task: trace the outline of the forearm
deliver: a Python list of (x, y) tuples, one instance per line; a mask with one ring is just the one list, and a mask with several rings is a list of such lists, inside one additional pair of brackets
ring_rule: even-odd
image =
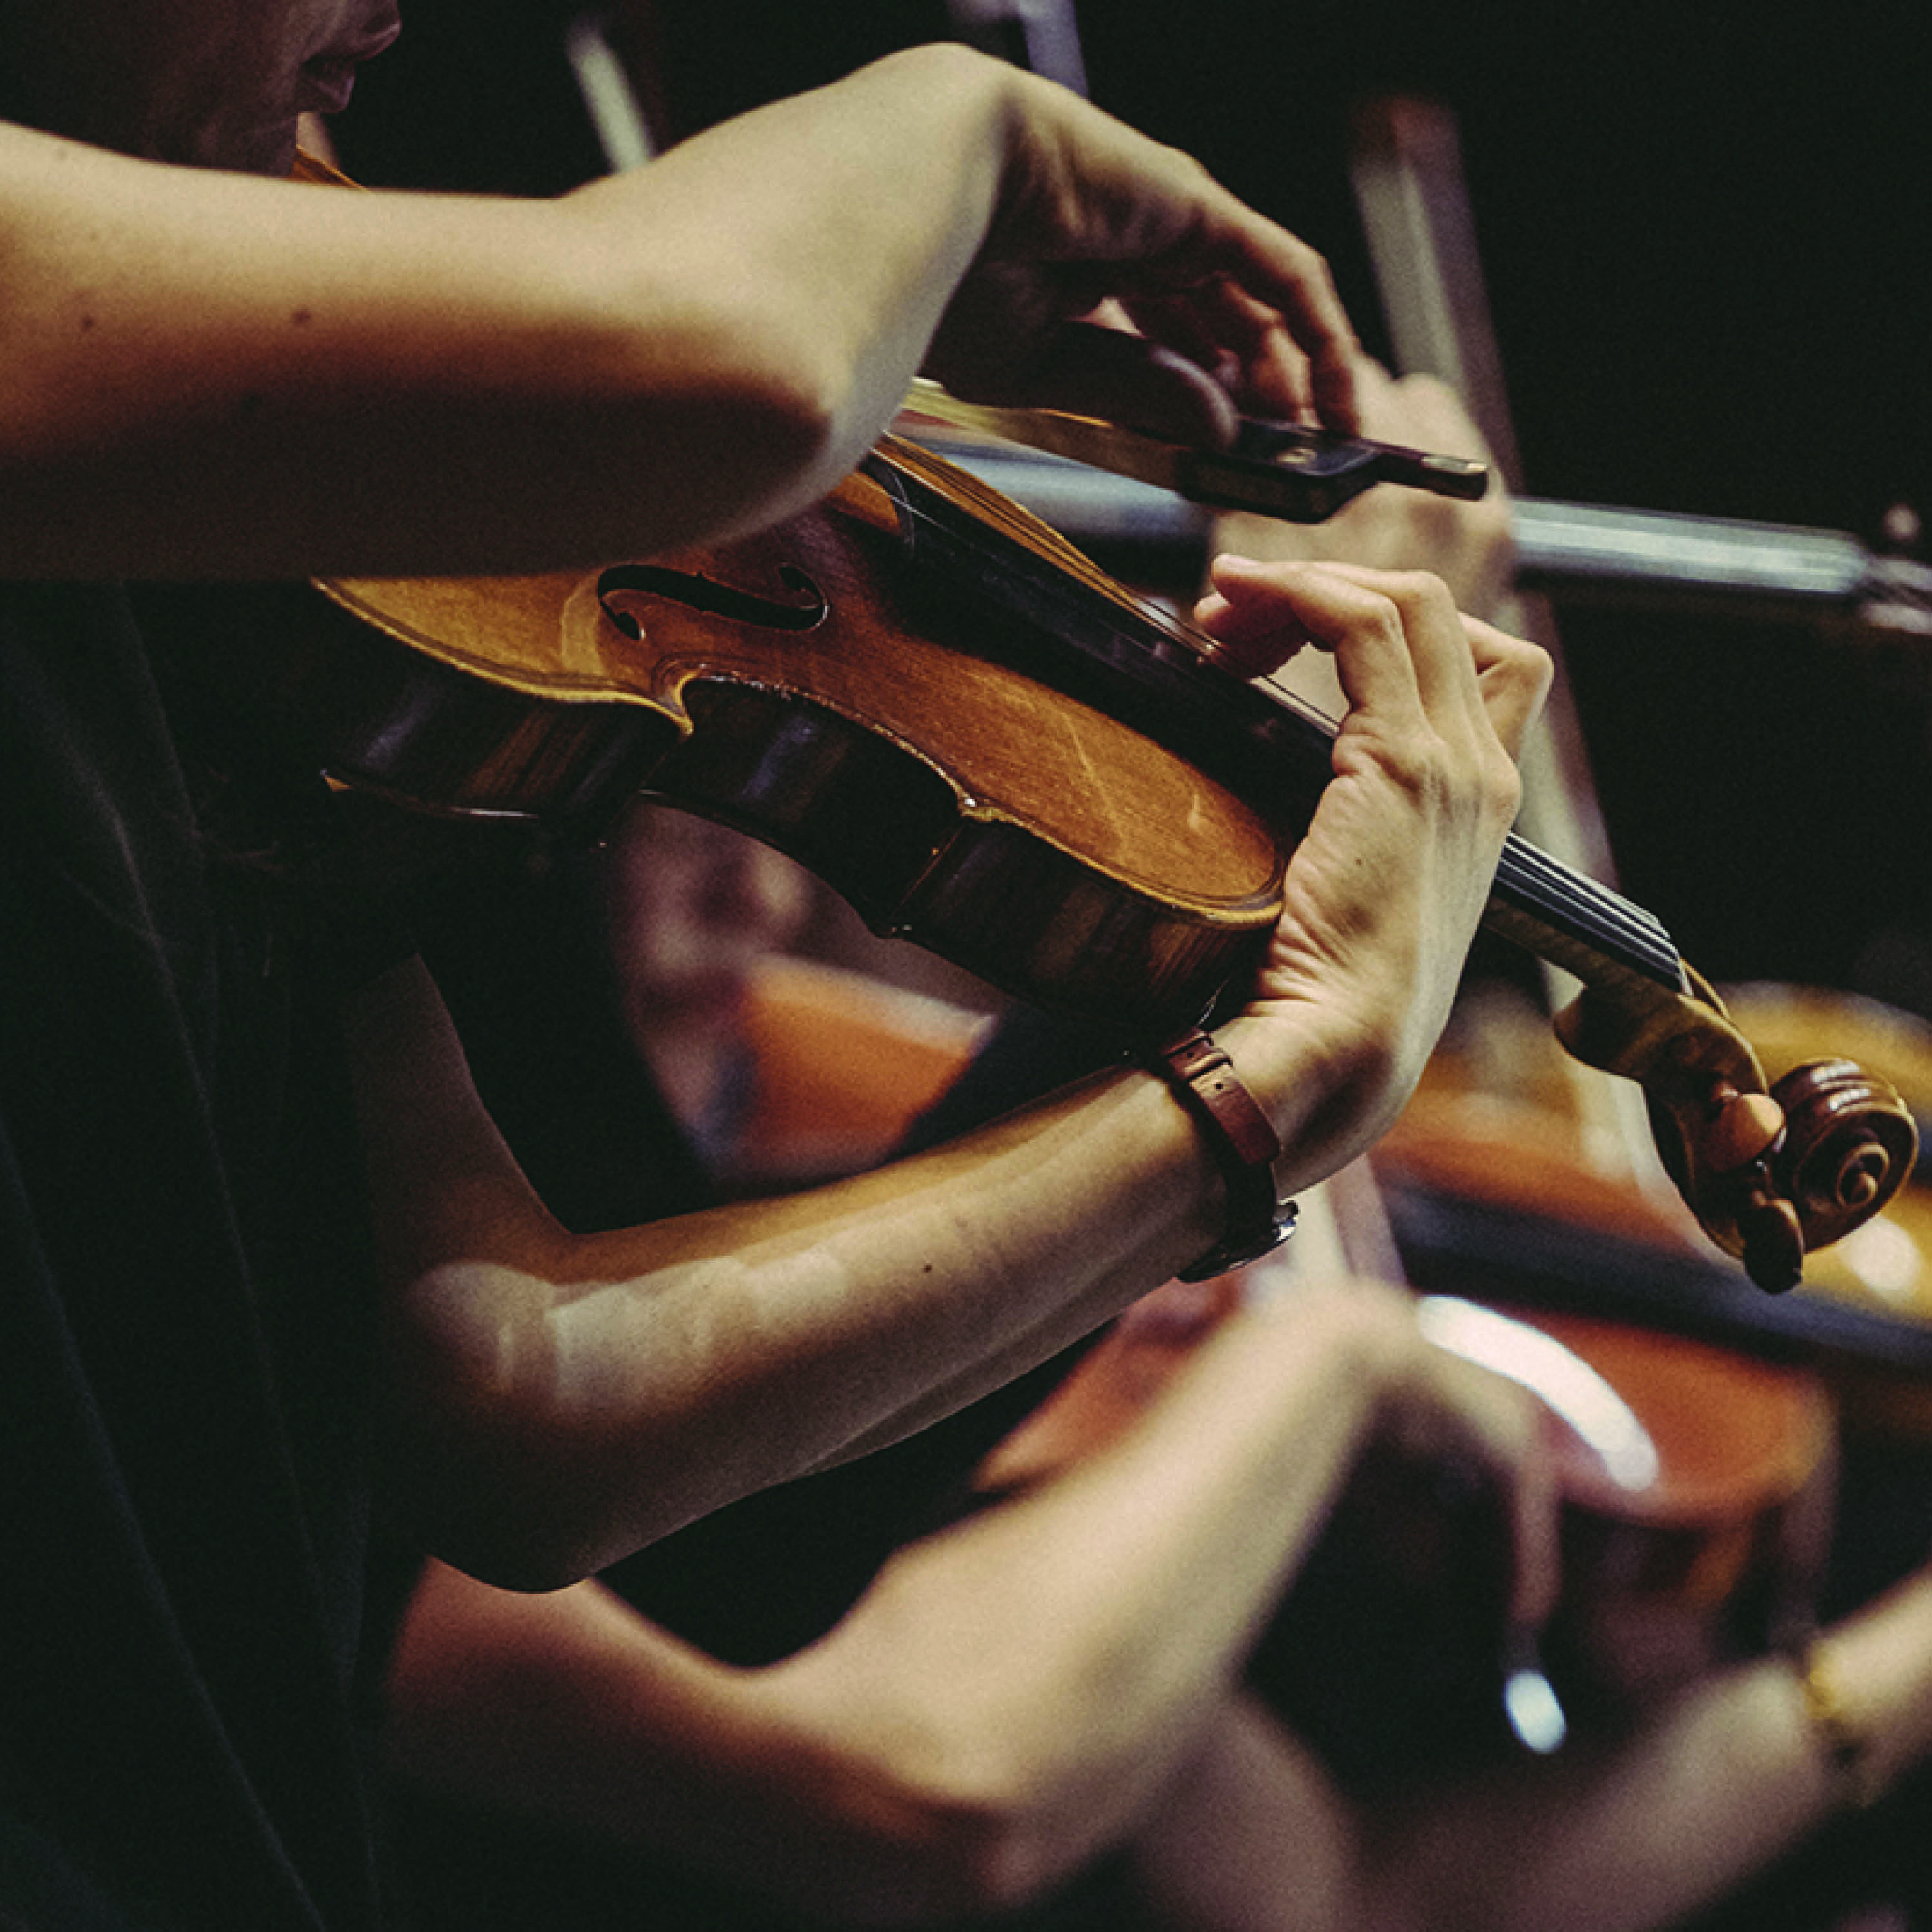
[(645, 552), (774, 518), (820, 494), (848, 469), (890, 416), (996, 205), (1006, 162), (1010, 81), (956, 50), (907, 58), (713, 130), (653, 165), (550, 203), (343, 193), (145, 164), (0, 127), (0, 254), (10, 292), (0, 334), (0, 566), (14, 574), (442, 574), (580, 563)]
[(724, 1500), (922, 1419), (922, 1400), (936, 1381), (962, 1401), (1089, 1330), (1214, 1240), (1218, 1191), (1191, 1123), (1157, 1081), (1126, 1074), (875, 1175), (778, 1203), (754, 1204), (586, 1240), (568, 1238), (541, 1212), (474, 1099), (448, 1023), (422, 976), (405, 971), (368, 990), (352, 1016), (380, 1230), (394, 1281), (388, 1360), (399, 1472), (442, 1550), (504, 1575), (502, 1545), (546, 1551), (528, 1581), (586, 1570)]
[(404, 1778), (445, 1798), (550, 1823), (589, 1839), (766, 1894), (777, 1907), (854, 1926), (950, 1923), (988, 1904), (979, 1854), (998, 1831), (961, 1802), (901, 1777), (892, 1763), (857, 1750), (794, 1697), (790, 1666), (748, 1672), (722, 1665), (668, 1636), (595, 1581), (539, 1598), (498, 1591), (435, 1566), (418, 1588), (390, 1670), (384, 1742), (389, 1762)]
[[(904, 1433), (937, 1412), (933, 1383), (953, 1406), (970, 1400), (1090, 1330), (1212, 1237), (1175, 1238), (1192, 1219), (1184, 1166), (1192, 1152), (1178, 1138), (1158, 1161), (1154, 1122), (1105, 1135), (1052, 1107), (950, 1150), (791, 1203), (727, 1209), (592, 1241), (502, 1239), (413, 1274), (395, 1298), (388, 1359), (399, 1430), (395, 1462), (440, 1525), (434, 1547), (502, 1580), (542, 1586), (592, 1570), (728, 1500)], [(1120, 1156), (1122, 1184), (1096, 1180), (1082, 1156), (1088, 1142)], [(1118, 1209), (1103, 1236), (1083, 1227), (1070, 1200)], [(1089, 1104), (1115, 1116), (1143, 1110), (1119, 1095)]]
[(1368, 1286), (1346, 1283), (1291, 1314), (1246, 1311), (1229, 1319), (1190, 1359), (1142, 1420), (1120, 1438), (1031, 1490), (901, 1552), (838, 1631), (792, 1666), (792, 1702), (893, 1789), (926, 1798), (934, 1813), (977, 1828), (958, 1835), (986, 1904), (1012, 1903), (1043, 1890), (1124, 1838), (1218, 1717), (1252, 1640), (1314, 1536), (1387, 1392), (1396, 1359), (1390, 1324), (1405, 1318)]
[(1255, 1622), (1277, 1594), (1376, 1406), (1386, 1351), (1376, 1340), (1388, 1310), (1348, 1288), (1288, 1317), (1238, 1315), (1190, 1358), (1142, 1427), (1070, 1472), (905, 1548), (837, 1629), (800, 1656), (763, 1672), (734, 1672), (688, 1652), (594, 1586), (536, 1598), (496, 1592), (435, 1568), (406, 1625), (392, 1684), (394, 1745), (406, 1768), (446, 1790), (560, 1818), (591, 1833), (731, 1872), (753, 1862), (780, 1897), (848, 1918), (913, 1918), (1011, 1905), (1058, 1881), (1124, 1832), (1221, 1708)]

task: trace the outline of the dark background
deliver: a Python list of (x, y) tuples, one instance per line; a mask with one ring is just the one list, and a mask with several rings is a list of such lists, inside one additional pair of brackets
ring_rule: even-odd
[[(1924, 269), (1932, 128), (1922, 95), (1932, 28), (1921, 3), (1852, 0), (1829, 9), (1682, 4), (1682, 1), (1331, 0), (1089, 0), (1081, 25), (1091, 92), (1124, 118), (1196, 152), (1232, 185), (1326, 250), (1366, 338), (1382, 338), (1342, 160), (1348, 109), (1364, 92), (1405, 88), (1445, 99), (1456, 111), (1528, 488), (1538, 496), (1763, 519), (1875, 536), (1892, 504), (1932, 506), (1932, 392), (1920, 368), (1932, 314)], [(1932, 875), (1922, 852), (1929, 811), (1928, 676), (1918, 649), (1883, 653), (1798, 626), (1563, 608), (1562, 638), (1624, 890), (1664, 917), (1686, 955), (1718, 979), (1778, 979), (1874, 991), (1932, 1012)], [(365, 75), (356, 106), (338, 128), (346, 164), (368, 180), (554, 192), (598, 167), (554, 50), (572, 6), (539, 0), (484, 14), (459, 0), (409, 0), (404, 40)], [(676, 134), (948, 28), (940, 1), (665, 0), (613, 24), (647, 50), (664, 124)]]

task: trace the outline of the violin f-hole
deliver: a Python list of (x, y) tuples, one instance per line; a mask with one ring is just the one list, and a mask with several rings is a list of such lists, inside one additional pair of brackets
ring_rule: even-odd
[(640, 641), (644, 634), (638, 618), (612, 605), (612, 595), (630, 592), (664, 598), (698, 611), (764, 628), (801, 632), (814, 628), (830, 614), (830, 602), (806, 572), (790, 563), (778, 566), (778, 578), (786, 590), (801, 596), (799, 602), (789, 602), (728, 585), (702, 574), (651, 564), (628, 563), (610, 566), (600, 574), (596, 588), (600, 606), (625, 637)]

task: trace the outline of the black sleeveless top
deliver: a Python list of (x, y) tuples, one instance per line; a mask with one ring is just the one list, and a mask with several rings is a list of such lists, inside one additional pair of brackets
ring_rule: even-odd
[[(331, 976), (289, 912), (286, 885), (246, 835), (210, 840), (208, 798), (122, 594), (95, 587), (0, 586), (0, 1923), (38, 1927), (358, 1928), (384, 1924), (369, 1816), (364, 1654), (372, 1270)], [(262, 806), (242, 787), (220, 802), (232, 834)]]

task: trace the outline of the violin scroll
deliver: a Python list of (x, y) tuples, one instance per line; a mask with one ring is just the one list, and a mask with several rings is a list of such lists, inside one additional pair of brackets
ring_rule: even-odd
[(1557, 1018), (1557, 1030), (1566, 1048), (1584, 1063), (1634, 1078), (1644, 1088), (1654, 1136), (1665, 1167), (1706, 1232), (1766, 1291), (1781, 1293), (1799, 1282), (1805, 1255), (1838, 1240), (1882, 1210), (1910, 1174), (1917, 1154), (1917, 1128), (1910, 1109), (1888, 1083), (1845, 1059), (1808, 1062), (1768, 1085), (1756, 1054), (1712, 988), (1688, 971), (1682, 992), (1592, 985)]
[(1785, 1115), (1786, 1132), (1770, 1163), (1780, 1191), (1795, 1205), (1805, 1232), (1808, 1249), (1825, 1246), (1862, 1224), (1888, 1202), (1912, 1171), (1917, 1154), (1917, 1134), (1912, 1115), (1892, 1086), (1846, 1059), (1826, 1059), (1795, 1067), (1772, 1085), (1772, 1095)]

